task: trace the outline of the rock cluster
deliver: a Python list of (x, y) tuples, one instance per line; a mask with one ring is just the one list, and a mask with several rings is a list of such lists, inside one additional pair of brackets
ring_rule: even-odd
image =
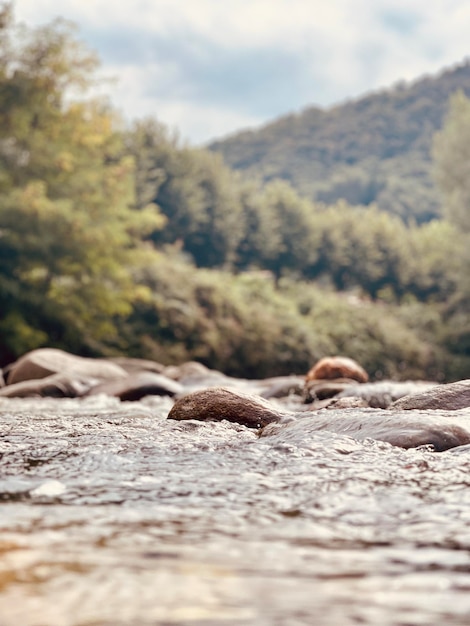
[[(166, 366), (153, 361), (122, 357), (115, 359), (95, 359), (80, 357), (53, 348), (42, 348), (28, 353), (5, 368), (1, 374), (0, 397), (77, 397), (104, 394), (125, 401), (137, 401), (148, 395), (164, 395), (176, 399), (167, 419), (177, 420), (228, 421), (259, 430), (263, 436), (274, 436), (281, 428), (286, 435), (326, 430), (358, 439), (373, 438), (406, 448), (429, 444), (438, 451), (470, 443), (470, 411), (463, 417), (459, 414), (470, 407), (470, 379), (444, 385), (419, 381), (397, 382), (391, 381), (369, 382), (366, 371), (352, 359), (344, 357), (330, 357), (322, 359), (304, 376), (279, 377), (260, 381), (252, 381), (230, 378), (199, 363), (191, 362), (176, 366)], [(454, 419), (448, 416), (451, 411), (459, 413)]]
[(160, 373), (164, 370), (164, 366), (152, 361), (125, 358), (113, 360), (87, 358), (70, 354), (59, 349), (41, 348), (28, 353), (4, 369), (3, 374), (5, 386), (0, 389), (0, 397), (77, 397), (101, 393), (125, 400), (138, 400), (146, 395), (163, 395), (174, 396), (182, 391), (182, 386), (172, 379)]

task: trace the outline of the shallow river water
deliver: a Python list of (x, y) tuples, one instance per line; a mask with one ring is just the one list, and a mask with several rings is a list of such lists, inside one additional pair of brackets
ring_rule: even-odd
[[(284, 440), (282, 431), (271, 437), (258, 437), (257, 432), (236, 424), (166, 421), (171, 399), (152, 397), (132, 404), (98, 396), (80, 400), (0, 400), (0, 626), (148, 626), (152, 625), (227, 626), (469, 625), (470, 617), (470, 445), (437, 454), (426, 448), (406, 450), (372, 440), (358, 441), (324, 431)], [(469, 412), (457, 411), (470, 423)]]

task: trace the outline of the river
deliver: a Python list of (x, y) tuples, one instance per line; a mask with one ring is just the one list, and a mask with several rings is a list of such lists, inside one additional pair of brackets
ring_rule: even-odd
[[(425, 447), (407, 450), (369, 439), (359, 441), (324, 431), (283, 439), (282, 430), (275, 436), (259, 437), (257, 432), (237, 424), (166, 420), (172, 402), (169, 398), (151, 397), (134, 403), (98, 396), (83, 399), (0, 399), (0, 626), (343, 626), (356, 625), (391, 626), (468, 625), (470, 621), (470, 445), (436, 453)], [(455, 412), (470, 424), (469, 410)]]

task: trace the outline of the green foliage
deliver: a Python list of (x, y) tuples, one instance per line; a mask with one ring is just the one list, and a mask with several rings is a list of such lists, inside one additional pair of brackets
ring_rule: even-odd
[(444, 197), (444, 209), (446, 217), (459, 228), (470, 234), (470, 100), (460, 91), (451, 98), (449, 112), (443, 130), (436, 134), (434, 141), (434, 158), (436, 179)]
[(133, 199), (133, 161), (125, 155), (112, 113), (102, 102), (89, 99), (72, 100), (71, 94), (87, 85), (95, 60), (72, 36), (69, 27), (61, 22), (33, 31), (17, 30), (6, 7), (3, 12), (0, 45), (0, 231), (0, 349), (6, 355), (43, 344), (47, 335), (51, 343), (81, 349), (116, 333), (112, 317), (130, 312), (135, 291), (128, 268), (140, 258), (139, 242), (144, 234), (163, 224), (155, 209), (147, 208), (137, 212), (130, 209)]
[(273, 272), (277, 279), (284, 275), (312, 280), (325, 280), (340, 290), (358, 287), (374, 299), (383, 298), (396, 301), (411, 296), (424, 300), (431, 299), (444, 300), (456, 288), (455, 269), (460, 262), (461, 248), (452, 230), (443, 223), (434, 221), (430, 226), (406, 227), (402, 220), (375, 207), (352, 207), (343, 201), (327, 207), (303, 199), (286, 182), (274, 181), (262, 186), (253, 181), (241, 181), (205, 151), (180, 147), (176, 138), (170, 137), (164, 127), (150, 119), (136, 125), (128, 135), (128, 143), (137, 161), (137, 197), (141, 198), (138, 207), (152, 199), (167, 217), (166, 228), (151, 235), (154, 242), (176, 244), (201, 267), (224, 267), (244, 271), (248, 269), (264, 269)]
[(439, 325), (437, 313), (433, 320), (432, 330), (419, 323), (428, 307), (414, 302), (414, 313), (406, 317), (397, 306), (372, 303), (352, 293), (342, 295), (308, 284), (283, 278), (278, 284), (265, 272), (249, 272), (236, 276), (213, 270), (197, 270), (169, 253), (159, 263), (140, 271), (136, 279), (151, 290), (152, 298), (136, 306), (133, 313), (121, 327), (120, 335), (132, 354), (169, 363), (195, 359), (229, 374), (245, 377), (257, 377), (306, 372), (317, 359), (330, 354), (345, 354), (359, 360), (374, 378), (392, 377), (397, 379), (418, 378), (444, 379), (451, 358), (433, 341), (432, 334)]
[(316, 259), (317, 241), (311, 204), (298, 196), (290, 186), (280, 181), (275, 181), (258, 191), (252, 189), (251, 193), (245, 193), (242, 200), (246, 223), (245, 237), (241, 242), (237, 251), (237, 266), (241, 268), (256, 267), (271, 270), (278, 279), (284, 273), (302, 274)]
[(167, 219), (167, 225), (164, 231), (153, 232), (152, 239), (158, 244), (180, 241), (185, 251), (191, 255), (198, 266), (205, 267), (222, 266), (233, 262), (236, 249), (244, 232), (244, 224), (237, 176), (222, 164), (219, 156), (204, 151), (178, 146), (177, 139), (169, 137), (164, 127), (152, 120), (146, 120), (136, 124), (128, 136), (127, 143), (137, 162), (137, 186), (136, 193), (139, 205), (150, 200), (156, 204)]
[[(449, 295), (444, 313), (446, 323), (444, 335), (442, 339), (457, 355), (459, 363), (465, 363), (470, 354), (470, 236), (470, 151), (469, 147), (470, 133), (470, 100), (460, 91), (451, 99), (449, 112), (443, 130), (436, 135), (434, 145), (435, 175), (444, 199), (444, 212), (447, 218), (455, 227), (454, 237), (449, 242), (449, 248), (458, 246), (461, 251), (458, 264), (454, 268), (454, 280), (457, 287), (453, 290), (449, 290)], [(442, 263), (448, 264), (447, 257)]]
[(314, 277), (327, 274), (338, 289), (342, 290), (358, 286), (373, 298), (377, 298), (382, 290), (389, 288), (396, 297), (401, 296), (405, 288), (407, 255), (406, 244), (407, 230), (399, 219), (379, 211), (375, 207), (369, 208), (361, 207), (353, 208), (342, 203), (317, 212), (316, 217), (316, 228), (322, 234), (317, 264), (311, 268), (310, 277)]

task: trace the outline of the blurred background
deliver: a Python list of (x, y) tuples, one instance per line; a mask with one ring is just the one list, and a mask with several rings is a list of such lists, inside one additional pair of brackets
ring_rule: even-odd
[(136, 2), (19, 0), (0, 4), (0, 367), (37, 346), (53, 346), (86, 356), (126, 355), (153, 359), (168, 364), (193, 359), (232, 375), (255, 377), (305, 372), (315, 360), (329, 354), (344, 354), (360, 361), (374, 378), (418, 378), (447, 381), (470, 376), (470, 65), (467, 54), (470, 7), (464, 2), (389, 1), (329, 2), (243, 0), (153, 1)]

